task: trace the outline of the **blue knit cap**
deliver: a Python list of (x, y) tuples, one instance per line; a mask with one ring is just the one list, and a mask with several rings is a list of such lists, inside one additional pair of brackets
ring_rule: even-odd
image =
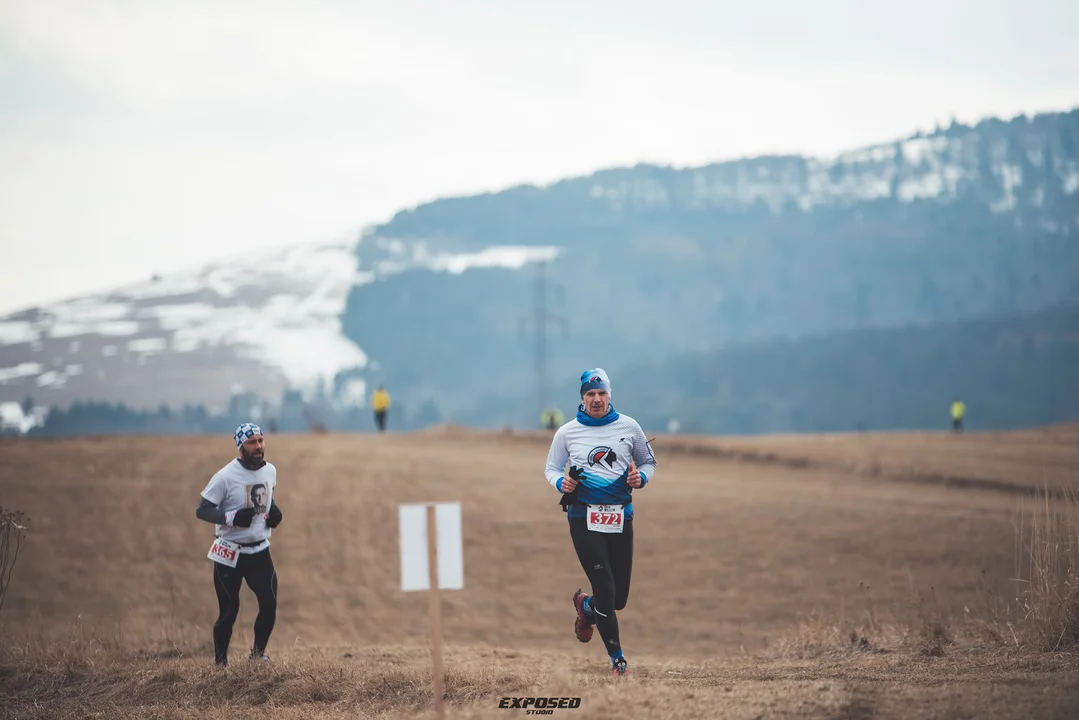
[(580, 392), (582, 397), (589, 390), (596, 389), (605, 390), (609, 395), (611, 392), (611, 387), (609, 379), (605, 371), (601, 368), (595, 368), (584, 371), (581, 376), (581, 387)]
[(260, 428), (256, 425), (252, 423), (244, 423), (238, 427), (234, 433), (234, 439), (238, 449), (242, 446), (245, 441), (254, 435), (261, 435), (263, 434)]

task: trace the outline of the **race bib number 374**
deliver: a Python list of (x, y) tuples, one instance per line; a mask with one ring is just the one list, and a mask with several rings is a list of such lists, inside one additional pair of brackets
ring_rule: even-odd
[(625, 509), (622, 505), (591, 505), (588, 507), (587, 524), (588, 530), (606, 533), (619, 533), (623, 532)]

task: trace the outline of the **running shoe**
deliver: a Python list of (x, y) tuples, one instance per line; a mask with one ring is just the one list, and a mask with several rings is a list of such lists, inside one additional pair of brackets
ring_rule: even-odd
[(587, 618), (584, 609), (584, 602), (589, 596), (579, 589), (573, 594), (573, 601), (577, 614), (574, 626), (575, 634), (578, 640), (583, 643), (587, 643), (591, 640), (593, 633), (593, 627)]

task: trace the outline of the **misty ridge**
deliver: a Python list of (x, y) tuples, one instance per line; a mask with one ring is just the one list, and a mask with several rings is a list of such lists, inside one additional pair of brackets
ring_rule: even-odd
[[(349, 244), (350, 277), (335, 277), (334, 303), (319, 305), (318, 326), (335, 335), (298, 340), (359, 349), (322, 355), (342, 358), (299, 382), (268, 348), (230, 372), (228, 353), (205, 362), (205, 381), (190, 371), (184, 377), (185, 396), (165, 391), (182, 360), (210, 348), (223, 353), (224, 339), (183, 345), (165, 334), (153, 352), (132, 355), (122, 392), (105, 380), (93, 385), (92, 357), (69, 358), (83, 369), (52, 397), (32, 341), (0, 343), (0, 367), (33, 369), (0, 383), (0, 400), (23, 403), (28, 395), (53, 408), (52, 433), (94, 426), (95, 408), (111, 408), (117, 426), (185, 432), (222, 424), (231, 412), (272, 415), (283, 429), (373, 430), (365, 399), (379, 382), (393, 393), (390, 429), (411, 429), (447, 421), (475, 427), (536, 427), (546, 405), (574, 413), (580, 369), (602, 365), (611, 373), (615, 405), (660, 431), (675, 419), (683, 432), (752, 433), (946, 427), (952, 397), (967, 401), (971, 429), (1011, 428), (1079, 418), (1079, 282), (1079, 110), (942, 128), (823, 159), (794, 156), (760, 157), (685, 169), (642, 164), (536, 186), (437, 201), (403, 211)], [(152, 299), (155, 307), (208, 296), (208, 288), (192, 287), (175, 296)], [(252, 308), (274, 296), (269, 279), (245, 296)], [(49, 316), (47, 308), (15, 317), (30, 326)], [(293, 292), (298, 307), (317, 295), (313, 285)], [(286, 285), (289, 263), (283, 262), (272, 285)], [(88, 331), (80, 344), (101, 349)], [(267, 326), (265, 338), (284, 329)], [(51, 432), (44, 418), (36, 432)]]
[(469, 425), (536, 424), (540, 405), (536, 337), (536, 285), (542, 278), (547, 331), (544, 402), (573, 413), (579, 368), (601, 365), (611, 371), (616, 403), (660, 429), (672, 418), (703, 432), (764, 432), (946, 426), (952, 395), (964, 395), (975, 427), (1010, 427), (1078, 416), (1077, 387), (1068, 377), (1079, 350), (1076, 323), (1079, 282), (1079, 111), (950, 128), (840, 155), (831, 163), (799, 157), (764, 157), (683, 170), (642, 165), (552, 184), (437, 202), (401, 213), (360, 244), (362, 268), (365, 249), (425, 245), (470, 250), (496, 244), (557, 247), (559, 252), (539, 276), (536, 268), (472, 270), (458, 276), (419, 269), (353, 288), (343, 318), (344, 332), (380, 362), (381, 379), (407, 397), (434, 401), (442, 411)]

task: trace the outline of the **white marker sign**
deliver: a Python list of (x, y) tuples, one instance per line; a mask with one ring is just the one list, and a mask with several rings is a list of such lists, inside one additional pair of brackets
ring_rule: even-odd
[(428, 558), (427, 507), (433, 505), (435, 509), (437, 579), (438, 589), (463, 589), (463, 554), (461, 508), (459, 501), (436, 503), (420, 503), (399, 505), (400, 558), (401, 566), (401, 584), (403, 592), (430, 590)]

